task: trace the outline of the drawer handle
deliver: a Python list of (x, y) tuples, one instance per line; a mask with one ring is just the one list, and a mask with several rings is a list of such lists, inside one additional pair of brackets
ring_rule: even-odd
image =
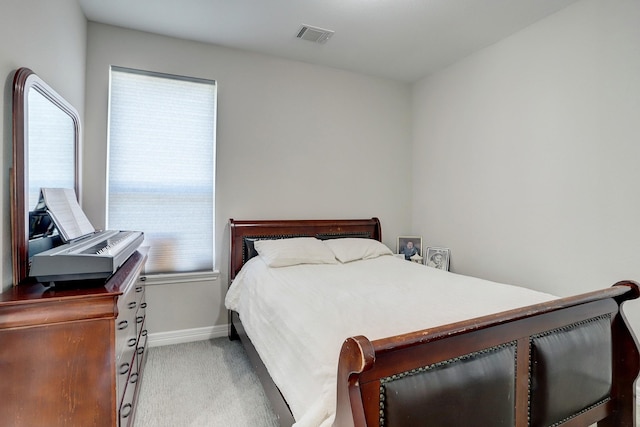
[(141, 332), (141, 336), (146, 337), (148, 332), (146, 329)]
[(139, 324), (143, 322), (144, 320), (144, 316), (139, 316), (136, 318), (136, 322)]
[(130, 347), (134, 347), (137, 343), (137, 339), (135, 338), (130, 338), (127, 343), (128, 343), (129, 348)]
[(121, 411), (121, 416), (122, 418), (126, 418), (131, 415), (132, 409), (132, 404), (130, 403), (126, 403), (128, 404), (123, 405)]
[(143, 287), (141, 286), (137, 286), (135, 289), (136, 293), (141, 293), (143, 291)]
[(131, 309), (135, 308), (137, 305), (138, 304), (134, 301), (128, 303), (128, 308)]
[(145, 302), (141, 304), (140, 307), (140, 308), (144, 308), (143, 309), (147, 307), (147, 303)]
[(123, 320), (118, 323), (118, 330), (123, 330), (127, 328), (128, 326), (128, 322), (127, 320)]
[(144, 353), (145, 347), (138, 347), (137, 349), (137, 353), (138, 355), (142, 355)]
[(135, 373), (131, 374), (129, 382), (132, 384), (135, 384), (137, 382), (138, 378), (138, 373)]
[(147, 280), (147, 277), (145, 276), (140, 276), (139, 280), (144, 282), (145, 281)]
[(125, 362), (120, 367), (120, 369), (119, 374), (123, 375), (128, 373), (130, 366), (130, 364)]

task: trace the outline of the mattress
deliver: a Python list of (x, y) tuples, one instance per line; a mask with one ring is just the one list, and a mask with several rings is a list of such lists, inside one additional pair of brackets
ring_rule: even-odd
[(237, 275), (228, 291), (225, 301), (227, 308), (238, 312), (245, 329), (272, 378), (288, 403), (296, 422), (295, 427), (324, 427), (332, 425), (336, 404), (336, 379), (339, 355), (343, 341), (350, 336), (363, 335), (372, 340), (433, 327), (551, 300), (558, 297), (524, 288), (497, 283), (444, 271), (389, 256), (340, 264), (300, 265), (276, 268), (268, 267), (258, 255), (248, 261)]

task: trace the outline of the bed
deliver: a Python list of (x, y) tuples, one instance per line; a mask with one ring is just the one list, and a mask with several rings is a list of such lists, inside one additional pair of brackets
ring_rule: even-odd
[[(337, 238), (382, 240), (380, 222), (374, 218), (361, 220), (243, 221), (230, 220), (230, 291), (226, 297), (233, 299), (235, 285), (246, 282), (254, 270), (290, 274), (301, 269), (315, 279), (314, 293), (305, 304), (324, 301), (322, 322), (313, 322), (310, 308), (290, 319), (283, 317), (294, 300), (268, 314), (262, 322), (251, 320), (249, 313), (256, 310), (231, 301), (229, 338), (241, 340), (282, 426), (408, 426), (415, 425), (444, 426), (590, 426), (635, 426), (635, 381), (640, 369), (638, 346), (621, 309), (622, 302), (640, 296), (638, 283), (625, 281), (600, 291), (564, 298), (528, 291), (521, 301), (517, 291), (508, 286), (490, 299), (519, 301), (516, 308), (502, 309), (498, 301), (495, 312), (474, 311), (473, 302), (480, 298), (476, 286), (487, 286), (499, 289), (501, 285), (440, 271), (387, 256), (335, 265), (313, 265), (282, 269), (266, 267), (256, 256), (255, 242), (274, 239), (312, 237), (329, 242)], [(433, 281), (445, 283), (444, 291), (454, 289), (443, 299), (466, 308), (460, 319), (396, 334), (385, 325), (398, 323), (409, 307), (370, 310), (366, 315), (358, 314), (367, 298), (362, 289), (347, 294), (346, 306), (334, 306), (328, 295), (350, 284), (320, 286), (320, 269), (341, 278), (343, 268), (370, 270), (379, 286), (373, 293), (384, 293), (384, 283), (391, 280), (400, 264), (412, 274), (435, 274)], [(280, 348), (281, 365), (277, 366), (264, 343), (270, 329), (284, 337), (289, 329), (308, 330), (318, 343), (294, 337), (291, 349)], [(341, 311), (350, 319), (364, 318), (363, 333), (347, 328), (338, 344), (334, 332), (330, 338), (315, 325), (340, 319)], [(299, 276), (286, 276), (293, 286), (277, 291), (288, 299), (297, 292), (309, 292), (298, 288)], [(392, 318), (376, 325), (373, 315), (394, 312)], [(414, 301), (437, 301), (437, 296), (415, 296)], [(243, 301), (267, 305), (250, 293)], [(317, 391), (309, 377), (323, 377)], [(321, 405), (313, 402), (313, 394), (324, 394)], [(282, 370), (291, 367), (289, 378), (284, 384)], [(306, 407), (299, 402), (299, 395), (309, 395)], [(433, 308), (425, 310), (425, 318), (440, 311)], [(414, 296), (420, 289), (402, 292)], [(385, 277), (387, 269), (394, 270), (393, 276)]]

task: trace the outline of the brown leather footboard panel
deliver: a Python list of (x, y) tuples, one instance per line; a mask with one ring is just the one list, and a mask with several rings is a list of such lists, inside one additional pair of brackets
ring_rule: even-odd
[(381, 401), (380, 426), (398, 427), (419, 426), (441, 427), (470, 425), (468, 420), (473, 420), (473, 425), (482, 426), (514, 426), (516, 350), (515, 342), (503, 345), (381, 379), (380, 386)]
[(531, 337), (531, 358), (530, 367), (531, 377), (530, 418), (532, 427), (554, 425), (588, 408), (609, 398), (612, 382), (612, 349), (611, 320), (609, 316), (602, 316), (590, 320)]

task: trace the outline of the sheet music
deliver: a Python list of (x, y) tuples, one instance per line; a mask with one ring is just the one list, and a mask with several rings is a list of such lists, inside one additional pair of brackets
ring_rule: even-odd
[(67, 242), (95, 232), (95, 229), (86, 216), (79, 204), (74, 190), (67, 188), (41, 188), (40, 197), (37, 208), (42, 208), (46, 209), (54, 222), (63, 240)]

